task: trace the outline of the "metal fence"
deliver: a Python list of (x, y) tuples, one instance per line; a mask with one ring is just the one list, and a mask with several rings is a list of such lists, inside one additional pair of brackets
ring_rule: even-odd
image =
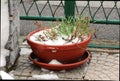
[[(76, 17), (78, 15), (88, 15), (90, 17), (90, 21), (91, 23), (100, 24), (111, 24), (120, 25), (120, 1), (109, 1), (112, 2), (111, 8), (107, 9), (105, 7), (105, 1), (96, 1), (98, 2), (94, 3), (94, 1), (88, 1), (90, 0), (84, 1), (84, 6), (79, 5), (82, 4), (83, 1), (76, 1), (74, 0), (70, 1), (64, 0), (54, 1), (46, 0), (48, 1), (32, 0), (21, 0), (20, 2), (20, 6), (22, 6), (22, 7), (21, 11), (23, 12), (21, 16), (20, 17), (21, 20), (34, 20), (51, 21), (62, 20), (62, 18), (72, 16)], [(119, 46), (103, 46), (105, 45), (98, 46), (94, 44), (89, 44), (89, 47), (94, 47), (111, 48), (119, 48)], [(92, 5), (97, 4), (96, 3), (98, 3), (97, 7), (95, 8), (92, 6), (91, 7), (91, 3)], [(114, 14), (114, 18), (113, 16)]]

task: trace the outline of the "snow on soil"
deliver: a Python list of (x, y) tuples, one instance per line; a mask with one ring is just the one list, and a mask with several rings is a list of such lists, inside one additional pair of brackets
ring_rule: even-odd
[[(30, 40), (36, 43), (50, 45), (62, 45), (76, 43), (81, 41), (80, 39), (78, 42), (78, 38), (76, 38), (70, 42), (65, 43), (67, 42), (61, 38), (63, 37), (59, 36), (58, 35), (57, 39), (53, 40), (42, 41), (38, 41), (37, 38), (39, 35), (46, 36), (42, 33), (45, 32), (46, 32), (46, 30), (42, 30), (42, 31), (37, 32), (30, 36)], [(84, 36), (83, 39), (85, 40), (87, 37), (88, 36)], [(62, 36), (65, 37), (67, 36)]]

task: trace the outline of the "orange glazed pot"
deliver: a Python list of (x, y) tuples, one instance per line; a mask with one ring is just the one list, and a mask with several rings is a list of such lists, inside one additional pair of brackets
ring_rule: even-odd
[(80, 58), (84, 53), (87, 47), (87, 46), (91, 39), (91, 35), (89, 35), (87, 39), (81, 42), (71, 44), (67, 45), (52, 45), (40, 44), (30, 40), (30, 36), (31, 36), (35, 33), (40, 31), (44, 29), (39, 29), (37, 30), (36, 30), (32, 32), (30, 32), (27, 36), (27, 41), (29, 45), (30, 45), (32, 50), (35, 55), (46, 62), (48, 62), (52, 60), (53, 59), (55, 59), (59, 61), (60, 62), (64, 62), (62, 63), (67, 62), (71, 62), (75, 60)]

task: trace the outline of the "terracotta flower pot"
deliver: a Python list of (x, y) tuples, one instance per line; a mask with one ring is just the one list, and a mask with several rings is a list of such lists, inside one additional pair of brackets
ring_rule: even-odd
[(43, 60), (47, 62), (52, 61), (50, 60), (55, 59), (61, 62), (70, 62), (79, 58), (83, 55), (87, 47), (87, 46), (91, 39), (91, 35), (89, 35), (87, 39), (81, 42), (77, 43), (75, 43), (67, 45), (49, 45), (41, 44), (34, 42), (30, 40), (30, 36), (31, 36), (35, 33), (40, 31), (44, 29), (39, 29), (37, 30), (36, 30), (32, 32), (30, 32), (27, 36), (27, 41), (29, 45), (30, 45), (33, 52), (36, 56)]

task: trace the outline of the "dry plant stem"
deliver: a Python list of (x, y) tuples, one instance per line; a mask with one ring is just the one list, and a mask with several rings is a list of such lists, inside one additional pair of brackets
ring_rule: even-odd
[(42, 23), (43, 22), (33, 21), (36, 26), (40, 29), (44, 29), (47, 28), (43, 26)]
[(39, 37), (33, 36), (38, 40), (36, 41), (41, 41), (43, 40), (39, 39)]
[(78, 37), (78, 41), (77, 42), (80, 40), (83, 41), (85, 39), (81, 36), (83, 35), (81, 33)]
[(87, 26), (89, 27), (90, 23), (89, 24), (89, 19), (90, 18), (86, 17), (85, 18), (87, 22)]
[(96, 33), (96, 32), (99, 30), (95, 28), (94, 32), (93, 33), (94, 37), (97, 38)]
[(44, 31), (43, 34), (47, 37), (45, 38), (49, 38)]
[(33, 21), (35, 25), (39, 28), (43, 27), (42, 26), (41, 23), (40, 23), (37, 21)]
[(53, 40), (54, 38), (53, 33), (52, 32), (48, 32), (50, 35), (50, 39)]
[(79, 27), (75, 27), (73, 32), (71, 36), (71, 39), (69, 40), (73, 40), (76, 36), (77, 28)]
[(60, 21), (57, 19), (56, 20), (56, 23), (58, 26)]
[(41, 35), (37, 36), (39, 37), (35, 36), (34, 36), (37, 40), (38, 41), (46, 41), (45, 37)]
[(42, 39), (42, 41), (45, 41), (45, 37), (41, 35), (39, 35), (38, 39)]

